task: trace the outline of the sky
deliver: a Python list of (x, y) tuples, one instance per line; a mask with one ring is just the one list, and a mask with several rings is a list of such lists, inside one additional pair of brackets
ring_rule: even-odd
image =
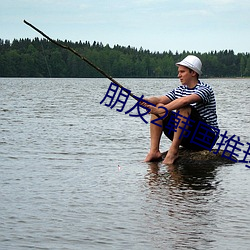
[(138, 49), (142, 48), (154, 52), (172, 51), (173, 52), (194, 51), (203, 53), (207, 52), (225, 50), (234, 50), (235, 53), (250, 53), (250, 0), (185, 0), (181, 1), (173, 0), (0, 0), (0, 38), (10, 40), (24, 38), (28, 38), (32, 39), (36, 37), (42, 38), (42, 36), (23, 22), (25, 20), (31, 23), (53, 39), (68, 40), (74, 42), (78, 41), (101, 42), (104, 46), (108, 44), (112, 47), (117, 44), (125, 47), (130, 46)]

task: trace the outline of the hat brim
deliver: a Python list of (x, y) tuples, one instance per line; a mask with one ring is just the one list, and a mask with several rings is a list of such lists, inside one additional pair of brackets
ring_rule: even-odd
[(194, 71), (199, 75), (203, 74), (202, 73), (202, 71), (198, 69), (191, 64), (187, 63), (189, 62), (182, 62), (184, 61), (176, 63), (176, 66), (184, 66)]

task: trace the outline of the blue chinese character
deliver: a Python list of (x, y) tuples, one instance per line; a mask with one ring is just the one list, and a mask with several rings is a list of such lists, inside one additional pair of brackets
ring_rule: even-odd
[[(143, 116), (147, 115), (150, 111), (151, 109), (146, 107), (140, 104), (142, 103), (146, 103), (150, 105), (155, 106), (155, 105), (145, 100), (143, 100), (144, 95), (143, 94), (140, 98), (136, 97), (138, 100), (137, 102), (132, 108), (125, 112), (125, 114), (127, 114), (134, 110), (136, 108), (138, 113), (137, 115), (129, 114), (130, 116), (137, 117), (139, 116), (145, 123), (148, 123), (144, 118)], [(146, 112), (142, 114), (140, 108), (146, 109), (147, 110)]]
[[(200, 120), (190, 141), (190, 142), (200, 146), (210, 151), (211, 151), (217, 138), (219, 134), (220, 130), (209, 125), (201, 121)], [(217, 151), (216, 154), (218, 153)]]
[[(112, 106), (110, 107), (111, 109), (119, 102), (123, 104), (121, 108), (122, 109), (115, 109), (119, 112), (123, 111), (124, 108), (131, 92), (131, 91), (122, 87), (116, 100)], [(120, 97), (125, 97), (125, 100), (120, 100)], [(123, 93), (124, 92), (126, 93)]]
[[(241, 149), (237, 147), (238, 144), (243, 146), (244, 144), (240, 142), (240, 138), (238, 136), (238, 140), (236, 140), (234, 139), (235, 135), (232, 136), (224, 142), (226, 142), (226, 144), (225, 148), (222, 154), (222, 158), (223, 157), (227, 158), (235, 162), (236, 162), (238, 161), (234, 158), (232, 157), (236, 156), (238, 157), (239, 155), (233, 152), (236, 150), (241, 151)], [(228, 150), (228, 148), (232, 148), (232, 151)], [(233, 142), (233, 145), (230, 144), (230, 142)], [(229, 153), (229, 156), (226, 155), (226, 153)]]
[(224, 146), (225, 145), (224, 140), (228, 138), (227, 133), (227, 131), (225, 131), (224, 134), (220, 134), (220, 135), (222, 138), (220, 142), (215, 144), (219, 146), (216, 152), (212, 152), (215, 154), (217, 154), (220, 150), (221, 146)]
[(179, 117), (183, 117), (184, 116), (180, 115), (179, 110), (176, 112), (172, 111), (171, 116), (169, 118), (167, 125), (165, 125), (165, 129), (166, 128), (168, 129), (168, 133), (169, 135), (172, 131), (175, 132), (176, 132), (178, 127), (181, 120)]
[(189, 123), (194, 122), (196, 122), (189, 117), (191, 116), (185, 117), (183, 115), (184, 120), (185, 118), (186, 120), (185, 122), (183, 119), (181, 123), (185, 125), (182, 127), (179, 126), (180, 129), (182, 129), (182, 131), (179, 138), (180, 140), (183, 137), (187, 138), (190, 134), (191, 130), (190, 132), (189, 127), (190, 127), (194, 126)]
[[(111, 99), (109, 103), (109, 104), (104, 103), (106, 104), (104, 105), (109, 107), (111, 104), (114, 98), (119, 87), (118, 85), (112, 82), (111, 81), (110, 87), (109, 85), (108, 91), (107, 91), (105, 96), (101, 102), (99, 103), (102, 104), (106, 98), (110, 98)], [(111, 93), (111, 94), (108, 93), (112, 92)]]
[(166, 119), (164, 118), (168, 116), (168, 109), (163, 106), (160, 106), (156, 108), (160, 109), (164, 109), (165, 110), (165, 114), (162, 116), (157, 115), (157, 118), (152, 120), (151, 119), (151, 123), (157, 126), (161, 127), (163, 126), (155, 122), (162, 120)]
[[(246, 161), (247, 156), (250, 155), (250, 143), (247, 142), (248, 147), (249, 146), (247, 150), (248, 151), (243, 151), (245, 154), (244, 158), (242, 159), (244, 160), (240, 160), (237, 162), (247, 163), (250, 161)], [(250, 168), (250, 166), (249, 165), (244, 165), (249, 168)]]

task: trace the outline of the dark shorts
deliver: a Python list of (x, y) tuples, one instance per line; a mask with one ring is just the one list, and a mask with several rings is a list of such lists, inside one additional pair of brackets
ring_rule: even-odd
[[(186, 125), (186, 130), (187, 130), (184, 135), (183, 133), (181, 144), (180, 145), (187, 149), (196, 150), (202, 150), (207, 149), (211, 150), (215, 143), (218, 138), (218, 135), (211, 128), (206, 130), (206, 132), (204, 128), (209, 126), (200, 116), (198, 112), (194, 107), (190, 106), (191, 108), (191, 113), (189, 117), (191, 119), (190, 126)], [(174, 123), (174, 119), (178, 118), (175, 112), (171, 112), (163, 121), (163, 132), (172, 142), (174, 134), (174, 129), (173, 125)], [(185, 127), (185, 124), (184, 124), (179, 123), (177, 127)], [(177, 123), (175, 123), (175, 126), (177, 126)]]

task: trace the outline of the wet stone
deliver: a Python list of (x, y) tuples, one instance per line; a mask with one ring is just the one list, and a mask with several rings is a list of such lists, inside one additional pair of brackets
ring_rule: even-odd
[[(206, 150), (198, 151), (181, 148), (179, 151), (179, 156), (177, 160), (176, 159), (175, 164), (200, 164), (204, 165), (209, 164), (217, 165), (228, 164), (232, 164), (237, 162), (237, 158), (233, 157), (228, 153), (227, 152), (223, 154), (223, 150), (219, 150), (219, 152), (218, 153), (216, 148), (210, 151)], [(164, 159), (167, 153), (167, 151), (162, 154), (162, 159)]]

